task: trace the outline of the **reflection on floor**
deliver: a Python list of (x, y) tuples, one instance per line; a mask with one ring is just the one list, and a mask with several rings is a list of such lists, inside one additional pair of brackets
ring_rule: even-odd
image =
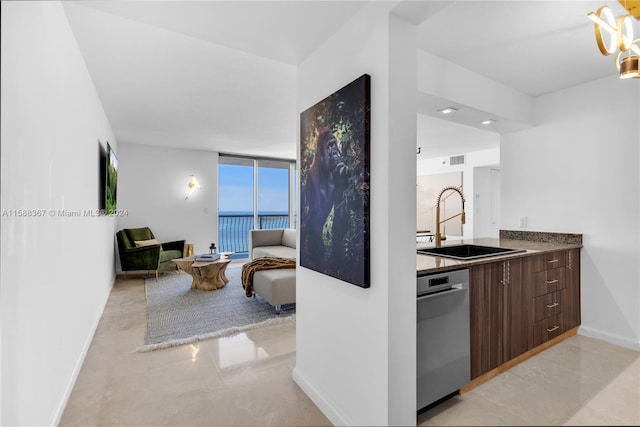
[(227, 337), (144, 353), (133, 351), (143, 343), (146, 325), (144, 283), (142, 279), (117, 280), (112, 291), (97, 331), (61, 420), (60, 426), (90, 426), (94, 425), (143, 426), (219, 426), (252, 425), (331, 426), (330, 422), (292, 380), (292, 370), (295, 364), (295, 322), (253, 330)]
[(480, 386), (461, 396), (457, 396), (429, 410), (418, 417), (418, 425), (504, 425), (508, 426), (527, 425), (640, 425), (640, 353), (583, 336), (577, 335), (544, 351)]
[[(61, 421), (60, 426), (118, 425), (159, 426), (311, 425), (315, 426), (332, 425), (291, 379), (295, 358), (295, 323), (289, 323), (182, 346), (145, 353), (132, 351), (142, 343), (146, 326), (144, 284), (142, 279), (129, 279), (116, 282)], [(640, 425), (640, 353), (578, 335), (539, 354), (464, 395), (455, 397), (420, 415), (416, 421), (422, 425)]]

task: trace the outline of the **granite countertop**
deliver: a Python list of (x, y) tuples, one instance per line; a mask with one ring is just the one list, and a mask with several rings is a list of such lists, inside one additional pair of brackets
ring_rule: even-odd
[[(467, 239), (448, 242), (443, 240), (442, 246), (451, 246), (463, 244), (472, 244), (517, 249), (522, 249), (526, 251), (510, 254), (493, 256), (484, 258), (469, 260), (459, 260), (443, 257), (421, 254), (417, 254), (417, 274), (421, 275), (451, 270), (508, 259), (529, 256), (533, 254), (578, 248), (582, 248), (582, 234), (577, 234), (515, 231), (500, 230), (500, 238), (487, 238)], [(434, 247), (434, 243), (417, 243), (417, 249), (423, 248)]]

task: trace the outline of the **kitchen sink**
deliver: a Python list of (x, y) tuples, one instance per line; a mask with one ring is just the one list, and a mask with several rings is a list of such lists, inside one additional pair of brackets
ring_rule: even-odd
[(468, 260), (517, 253), (527, 251), (524, 249), (516, 249), (477, 245), (469, 244), (463, 244), (457, 245), (439, 247), (417, 249), (417, 253), (428, 255), (450, 258), (460, 260)]

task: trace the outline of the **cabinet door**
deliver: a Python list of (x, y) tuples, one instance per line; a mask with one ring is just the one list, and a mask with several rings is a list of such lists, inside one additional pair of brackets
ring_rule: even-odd
[(536, 321), (535, 316), (535, 299), (538, 294), (544, 294), (544, 292), (540, 292), (541, 283), (546, 283), (546, 277), (540, 275), (546, 272), (539, 270), (546, 266), (545, 257), (539, 255), (522, 258), (522, 275), (523, 305), (527, 306), (526, 316), (523, 320), (523, 334), (525, 335), (527, 343), (526, 348), (527, 352), (535, 347), (534, 327)]
[(495, 368), (503, 363), (503, 309), (504, 287), (501, 282), (503, 274), (502, 262), (474, 266), (469, 269), (470, 277), (470, 325), (471, 379), (475, 378)]
[(531, 308), (529, 302), (531, 298), (523, 283), (522, 266), (522, 258), (510, 260), (502, 262), (503, 281), (503, 332), (503, 363), (516, 357), (529, 349), (529, 341), (528, 336), (529, 332), (530, 312)]
[(567, 251), (566, 258), (567, 258), (566, 265), (566, 296), (565, 307), (567, 318), (567, 328), (570, 329), (579, 326), (581, 323), (581, 311), (580, 278), (580, 249), (572, 249)]

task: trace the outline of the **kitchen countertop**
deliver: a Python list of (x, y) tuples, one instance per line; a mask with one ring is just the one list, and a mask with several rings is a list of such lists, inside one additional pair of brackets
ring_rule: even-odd
[[(459, 260), (443, 257), (421, 254), (417, 254), (417, 274), (422, 275), (457, 269), (509, 259), (529, 256), (533, 254), (578, 248), (582, 248), (582, 235), (578, 234), (551, 233), (541, 232), (528, 232), (500, 230), (500, 238), (484, 238), (457, 240), (449, 242), (443, 241), (441, 246), (453, 246), (463, 244), (470, 244), (517, 249), (524, 249), (525, 252), (493, 256), (470, 260)], [(418, 242), (416, 249), (434, 247), (433, 243)]]

